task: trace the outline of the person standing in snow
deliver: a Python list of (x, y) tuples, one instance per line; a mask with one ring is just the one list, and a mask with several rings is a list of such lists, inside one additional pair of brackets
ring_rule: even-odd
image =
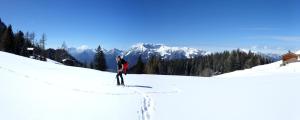
[[(124, 82), (122, 74), (123, 73), (126, 75), (128, 63), (123, 59), (122, 60), (121, 56), (117, 56), (116, 58), (117, 64), (117, 76), (116, 74), (117, 81), (117, 85), (123, 85), (124, 85)], [(120, 84), (119, 77), (121, 78), (121, 84)]]

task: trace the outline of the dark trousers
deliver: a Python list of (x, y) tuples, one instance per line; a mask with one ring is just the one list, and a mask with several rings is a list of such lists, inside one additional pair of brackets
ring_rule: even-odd
[(117, 85), (120, 85), (119, 79), (119, 75), (121, 79), (121, 84), (124, 85), (123, 76), (122, 77), (122, 72), (118, 72), (116, 76), (117, 80)]

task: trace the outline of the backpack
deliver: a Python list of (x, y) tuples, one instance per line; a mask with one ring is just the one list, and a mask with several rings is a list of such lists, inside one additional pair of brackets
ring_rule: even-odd
[(128, 64), (129, 66), (128, 62), (123, 59), (122, 58), (123, 63), (122, 61), (123, 67), (123, 72), (126, 76), (128, 69)]

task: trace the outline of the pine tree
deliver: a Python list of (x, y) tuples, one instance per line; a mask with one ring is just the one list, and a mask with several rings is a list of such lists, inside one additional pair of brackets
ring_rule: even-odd
[(82, 67), (87, 68), (88, 68), (87, 60), (86, 62), (85, 60), (82, 64)]
[(33, 46), (36, 46), (35, 35), (35, 33), (33, 32), (31, 33), (29, 33), (27, 37), (28, 37), (28, 39)]
[(45, 50), (45, 45), (46, 39), (46, 35), (43, 33), (41, 38), (39, 42), (39, 45), (42, 50)]
[(160, 56), (152, 56), (147, 63), (145, 67), (145, 73), (150, 74), (159, 74), (160, 73), (159, 69), (160, 61), (161, 60)]
[(12, 53), (16, 53), (15, 52), (14, 48), (15, 50), (14, 35), (12, 30), (12, 26), (10, 24), (9, 26), (4, 32), (1, 38), (1, 50), (4, 51)]
[[(1, 40), (3, 33), (6, 29), (7, 28), (5, 24), (1, 21), (1, 18), (0, 20), (0, 43), (1, 45)], [(0, 47), (0, 49), (1, 49), (1, 48)]]
[(136, 64), (134, 68), (133, 72), (137, 74), (144, 74), (145, 65), (142, 60), (141, 56), (139, 56)]
[(66, 42), (64, 41), (60, 49), (58, 49), (58, 53), (59, 53), (57, 57), (59, 57), (56, 59), (65, 59), (69, 57), (67, 51), (68, 50)]
[(89, 66), (89, 68), (94, 69), (94, 65), (92, 61)]
[(19, 31), (15, 36), (15, 41), (14, 39), (15, 43), (15, 50), (17, 55), (23, 55), (24, 51), (25, 53), (26, 48), (24, 48), (25, 44), (24, 33), (21, 31)]
[(104, 71), (107, 69), (105, 57), (105, 55), (100, 45), (99, 45), (96, 50), (95, 59), (94, 64), (95, 62), (95, 69), (99, 70)]
[(46, 39), (47, 41), (46, 35), (47, 34), (43, 33), (41, 38), (39, 42), (39, 47), (41, 51), (40, 50), (41, 54), (40, 52), (41, 56), (46, 57), (47, 57), (46, 50), (45, 49)]
[(66, 50), (67, 50), (68, 46), (67, 48), (67, 45), (65, 41), (63, 41), (63, 43), (61, 47), (61, 49)]
[(24, 36), (24, 40), (25, 40), (24, 44), (23, 49), (21, 52), (21, 55), (28, 57), (29, 55), (28, 50), (27, 52), (27, 48), (32, 47), (34, 47), (31, 39), (29, 36), (30, 36), (30, 33), (28, 32), (26, 32)]

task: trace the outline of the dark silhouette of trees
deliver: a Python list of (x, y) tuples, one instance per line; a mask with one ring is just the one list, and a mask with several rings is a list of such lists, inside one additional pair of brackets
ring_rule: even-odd
[(1, 50), (7, 52), (11, 53), (15, 53), (15, 49), (14, 36), (12, 29), (12, 27), (10, 24), (9, 27), (6, 29), (5, 30), (2, 35), (1, 40)]
[(159, 74), (160, 73), (159, 70), (159, 66), (161, 59), (161, 57), (159, 56), (152, 56), (149, 60), (145, 67), (145, 73), (150, 74)]
[(22, 56), (26, 55), (24, 54), (26, 51), (25, 41), (24, 37), (24, 33), (21, 31), (20, 31), (16, 34), (15, 35), (15, 40), (14, 38), (15, 44), (15, 54), (20, 55), (24, 55)]
[[(4, 31), (5, 31), (7, 27), (1, 20), (0, 18), (0, 44), (1, 45), (2, 36)], [(1, 46), (0, 46), (0, 50), (1, 50)]]

